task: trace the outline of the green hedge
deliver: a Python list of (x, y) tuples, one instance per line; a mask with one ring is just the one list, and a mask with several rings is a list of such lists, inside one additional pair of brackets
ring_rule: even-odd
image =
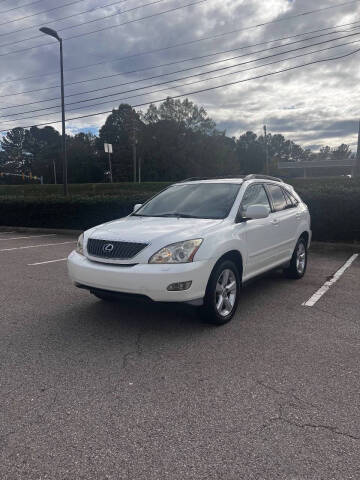
[[(140, 184), (132, 182), (123, 182), (119, 183), (95, 183), (73, 184), (68, 185), (70, 195), (93, 196), (106, 195), (117, 196), (143, 194), (148, 194), (149, 196), (170, 184), (169, 182), (144, 182)], [(22, 185), (0, 185), (0, 198), (5, 196), (30, 197), (36, 197), (61, 196), (63, 192), (63, 186), (60, 184), (57, 185), (51, 184), (42, 185), (38, 184), (26, 184)]]
[[(128, 215), (136, 203), (141, 203), (156, 192), (144, 189), (144, 191), (127, 192), (120, 196), (73, 196), (66, 199), (60, 196), (40, 197), (0, 197), (0, 225), (13, 226), (55, 228), (74, 229), (86, 229), (101, 223)], [(304, 181), (294, 182), (296, 190), (308, 205), (312, 216), (313, 239), (323, 241), (341, 241), (345, 242), (360, 241), (360, 184), (357, 180), (338, 183), (334, 181), (318, 183), (320, 181), (308, 183)], [(157, 191), (162, 188), (164, 184), (157, 184)]]
[(360, 241), (360, 191), (354, 192), (334, 192), (330, 193), (305, 191), (297, 190), (299, 194), (308, 206), (311, 214), (311, 219), (313, 235), (313, 240), (324, 241), (338, 241), (347, 242)]
[(7, 197), (0, 200), (0, 225), (12, 226), (73, 229), (87, 229), (98, 224), (125, 216), (132, 211), (134, 204), (143, 202), (148, 197), (143, 195), (137, 195), (130, 197), (125, 196), (121, 197), (72, 197), (68, 199), (61, 197), (49, 197), (45, 199), (30, 197), (21, 198)]

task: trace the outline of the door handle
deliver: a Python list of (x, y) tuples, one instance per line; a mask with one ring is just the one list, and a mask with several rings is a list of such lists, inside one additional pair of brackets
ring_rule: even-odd
[(296, 215), (297, 220), (301, 220), (301, 215), (302, 214), (298, 213)]
[(271, 220), (271, 223), (276, 226), (278, 226), (280, 222), (279, 221), (279, 220), (275, 218)]

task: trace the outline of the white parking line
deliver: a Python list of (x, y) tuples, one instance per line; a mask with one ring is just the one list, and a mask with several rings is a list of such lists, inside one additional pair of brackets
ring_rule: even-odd
[(34, 238), (47, 237), (52, 236), (56, 236), (56, 234), (48, 234), (44, 235), (37, 235), (29, 236), (15, 237), (7, 238), (9, 237), (3, 238), (1, 238), (0, 241), (16, 240), (23, 239)]
[(66, 259), (68, 258), (64, 258), (60, 259), (52, 260), (48, 261), (40, 262), (29, 264), (26, 265), (30, 266), (34, 266), (41, 265), (45, 264), (59, 262), (68, 260)]
[(301, 305), (310, 307), (314, 306), (317, 302), (330, 288), (333, 284), (337, 282), (344, 273), (352, 264), (355, 261), (359, 254), (353, 254), (345, 263), (341, 268), (337, 270), (333, 276), (329, 280), (324, 283), (322, 287), (313, 294), (306, 302)]
[(0, 235), (11, 234), (16, 233), (18, 232), (12, 231), (7, 231), (5, 232), (0, 232)]
[(52, 246), (63, 245), (65, 244), (76, 243), (76, 241), (66, 241), (68, 242), (55, 243), (49, 244), (45, 244), (26, 246), (17, 247), (2, 249), (0, 249), (0, 252), (11, 251), (20, 249), (37, 248)]

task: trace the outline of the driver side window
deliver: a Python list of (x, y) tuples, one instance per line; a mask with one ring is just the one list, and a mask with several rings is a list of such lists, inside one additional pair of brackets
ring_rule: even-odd
[(241, 203), (239, 212), (242, 218), (246, 218), (246, 211), (249, 206), (254, 205), (263, 205), (269, 208), (269, 212), (271, 209), (267, 195), (263, 185), (261, 184), (254, 184), (250, 186), (246, 190)]

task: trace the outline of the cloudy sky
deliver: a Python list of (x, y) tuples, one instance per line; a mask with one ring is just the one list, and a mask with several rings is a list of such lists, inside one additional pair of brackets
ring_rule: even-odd
[[(139, 105), (162, 99), (168, 96), (183, 95), (204, 106), (221, 129), (226, 129), (227, 134), (237, 136), (248, 129), (260, 133), (264, 122), (271, 133), (281, 133), (297, 142), (315, 149), (326, 144), (333, 146), (347, 142), (355, 149), (360, 108), (359, 72), (360, 50), (360, 1), (331, 0), (150, 0), (0, 0), (0, 129), (54, 122), (60, 119), (58, 56), (57, 40), (39, 33), (39, 27), (48, 26), (57, 30), (64, 40), (65, 87), (68, 131), (90, 130), (96, 132), (106, 117), (106, 113), (94, 117), (89, 114), (109, 111), (123, 102)], [(279, 73), (274, 72), (317, 61), (326, 61)], [(204, 92), (198, 91), (213, 87), (221, 87)], [(81, 119), (70, 118), (89, 115)]]

